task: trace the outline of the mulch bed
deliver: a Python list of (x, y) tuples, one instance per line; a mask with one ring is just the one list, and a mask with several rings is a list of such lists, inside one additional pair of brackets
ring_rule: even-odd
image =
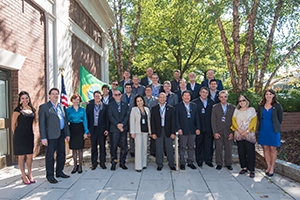
[(282, 160), (296, 164), (300, 166), (300, 131), (291, 131), (289, 132), (285, 132), (281, 133), (281, 147), (277, 149), (278, 153), (278, 159)]

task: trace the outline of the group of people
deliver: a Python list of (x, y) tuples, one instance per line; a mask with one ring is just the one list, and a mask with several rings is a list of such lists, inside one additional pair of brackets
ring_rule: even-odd
[[(126, 165), (127, 151), (135, 160), (135, 169), (138, 173), (147, 168), (147, 144), (150, 136), (150, 154), (156, 157), (157, 170), (162, 171), (164, 156), (166, 154), (170, 170), (176, 170), (174, 163), (173, 141), (178, 131), (179, 143), (180, 169), (184, 171), (186, 166), (195, 169), (194, 160), (200, 168), (204, 163), (213, 168), (213, 155), (215, 150), (215, 161), (217, 170), (221, 170), (224, 165), (228, 170), (232, 170), (232, 151), (233, 141), (236, 140), (241, 168), (240, 174), (248, 173), (252, 179), (255, 175), (255, 154), (256, 132), (258, 132), (258, 143), (262, 145), (267, 165), (266, 175), (273, 176), (276, 157), (276, 147), (280, 147), (280, 125), (282, 121), (282, 107), (278, 102), (274, 91), (270, 89), (265, 91), (258, 108), (258, 114), (250, 104), (249, 99), (244, 95), (239, 96), (235, 106), (227, 102), (228, 94), (223, 88), (222, 82), (214, 78), (214, 70), (207, 70), (207, 79), (200, 84), (195, 82), (196, 75), (192, 72), (188, 75), (189, 83), (184, 79), (180, 79), (180, 70), (174, 70), (174, 80), (160, 83), (158, 75), (153, 73), (152, 69), (148, 68), (145, 77), (140, 80), (137, 76), (130, 77), (130, 71), (124, 71), (124, 79), (119, 83), (113, 80), (111, 90), (106, 84), (102, 88), (102, 93), (96, 90), (93, 95), (94, 99), (89, 101), (85, 109), (80, 106), (81, 98), (77, 93), (71, 96), (72, 106), (66, 109), (58, 102), (59, 96), (59, 91), (56, 87), (49, 90), (49, 102), (40, 106), (38, 115), (41, 140), (46, 150), (46, 178), (51, 183), (57, 183), (54, 174), (54, 155), (56, 151), (56, 177), (66, 178), (70, 176), (63, 173), (65, 158), (65, 141), (69, 141), (69, 146), (73, 153), (74, 167), (71, 173), (82, 173), (82, 166), (84, 139), (91, 138), (91, 169), (96, 170), (98, 163), (102, 169), (106, 169), (106, 140), (109, 136), (109, 143), (111, 159), (111, 170), (116, 170), (117, 164), (124, 170), (128, 169)], [(18, 162), (21, 171), (24, 184), (34, 183), (32, 172), (33, 135), (32, 126), (33, 120), (37, 117), (28, 93), (23, 91), (19, 95), (19, 104), (14, 111), (12, 118), (12, 130), (14, 134), (14, 149), (15, 155), (19, 155)], [(25, 159), (28, 167), (28, 174), (25, 173)], [(119, 146), (120, 150), (119, 159), (117, 152)], [(127, 143), (129, 139), (129, 150)], [(259, 125), (257, 130), (257, 120)], [(223, 150), (225, 151), (223, 160)], [(119, 85), (122, 89), (118, 90)]]

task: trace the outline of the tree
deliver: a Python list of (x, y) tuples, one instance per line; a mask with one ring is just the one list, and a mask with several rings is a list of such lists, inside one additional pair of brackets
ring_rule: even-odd
[[(125, 54), (123, 44), (124, 37), (130, 38), (130, 45), (126, 69), (130, 71), (136, 43), (138, 27), (139, 27), (141, 13), (142, 9), (141, 4), (141, 0), (132, 1), (118, 0), (111, 0), (109, 2), (115, 14), (117, 21), (114, 27), (109, 29), (109, 35), (112, 43), (112, 47), (113, 55), (115, 62), (117, 68), (118, 80), (121, 80), (123, 76), (124, 66), (124, 62), (123, 58)], [(134, 15), (135, 21), (132, 25), (132, 22), (127, 19), (131, 19)], [(124, 20), (125, 22), (125, 29), (124, 26)], [(125, 32), (125, 36), (123, 35)]]
[[(227, 66), (230, 74), (233, 89), (236, 93), (246, 91), (248, 87), (249, 68), (253, 67), (254, 71), (254, 76), (252, 79), (255, 85), (255, 91), (259, 93), (262, 91), (263, 84), (266, 71), (273, 69), (272, 73), (266, 85), (267, 88), (270, 82), (278, 70), (286, 60), (299, 46), (299, 42), (293, 42), (291, 48), (285, 48), (290, 50), (284, 55), (280, 51), (280, 45), (273, 42), (279, 19), (290, 19), (291, 15), (293, 15), (295, 10), (299, 10), (299, 4), (292, 1), (279, 0), (274, 5), (274, 1), (259, 0), (247, 1), (234, 0), (225, 2), (218, 4), (214, 4), (212, 0), (208, 0), (216, 17), (216, 21), (218, 26), (227, 62)], [(223, 21), (232, 23), (231, 31), (228, 26), (224, 26)], [(285, 46), (289, 45), (288, 40), (284, 40), (280, 43)], [(232, 22), (226, 18), (231, 11), (232, 13)], [(231, 40), (227, 36), (228, 32), (231, 32)], [(269, 60), (278, 56), (282, 59)], [(269, 33), (267, 37), (265, 32), (269, 28)], [(280, 25), (283, 26), (284, 22)], [(261, 44), (262, 41), (264, 45)]]

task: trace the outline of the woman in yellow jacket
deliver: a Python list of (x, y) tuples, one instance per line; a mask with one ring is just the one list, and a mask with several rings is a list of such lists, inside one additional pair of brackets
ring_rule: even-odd
[(250, 171), (250, 177), (254, 179), (255, 173), (255, 146), (256, 140), (255, 133), (257, 121), (257, 117), (255, 109), (252, 107), (250, 107), (250, 103), (248, 98), (244, 95), (240, 95), (237, 100), (237, 106), (234, 112), (232, 119), (232, 125), (231, 129), (234, 131), (234, 139), (237, 141), (239, 159), (242, 170), (238, 174), (244, 174)]
[(130, 133), (132, 138), (134, 138), (135, 142), (135, 171), (140, 172), (147, 167), (147, 148), (148, 134), (151, 133), (150, 126), (150, 111), (145, 105), (145, 103), (143, 97), (139, 95), (138, 94), (135, 98), (134, 102), (134, 106), (131, 110), (130, 117)]

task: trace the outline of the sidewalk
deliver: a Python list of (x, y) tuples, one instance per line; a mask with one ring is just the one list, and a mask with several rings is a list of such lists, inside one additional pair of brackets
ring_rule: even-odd
[[(55, 184), (51, 184), (47, 182), (45, 176), (44, 159), (43, 155), (34, 159), (33, 175), (37, 182), (30, 185), (24, 185), (21, 180), (20, 172), (17, 166), (10, 166), (0, 170), (0, 199), (42, 199), (46, 200), (65, 199), (87, 200), (102, 199), (112, 200), (117, 199), (128, 200), (126, 199), (147, 200), (153, 199), (158, 200), (167, 200), (210, 199), (238, 200), (263, 199), (268, 199), (272, 200), (283, 199), (300, 199), (300, 184), (290, 180), (275, 173), (272, 178), (265, 178), (261, 170), (256, 170), (256, 175), (254, 179), (249, 178), (248, 175), (239, 175), (240, 168), (238, 164), (234, 164), (232, 172), (223, 167), (220, 171), (205, 165), (201, 168), (193, 170), (186, 166), (186, 171), (170, 171), (166, 162), (162, 171), (158, 172), (152, 158), (150, 158), (147, 169), (139, 173), (134, 170), (134, 164), (132, 159), (127, 159), (128, 170), (123, 170), (117, 167), (116, 171), (110, 171), (110, 163), (106, 163), (108, 169), (104, 170), (98, 167), (95, 171), (89, 170), (90, 164), (90, 156), (89, 151), (85, 151), (84, 156), (84, 169), (82, 174), (75, 174), (67, 179), (58, 178), (59, 183)], [(73, 162), (68, 158), (64, 172), (69, 175), (73, 167), (69, 163)]]

